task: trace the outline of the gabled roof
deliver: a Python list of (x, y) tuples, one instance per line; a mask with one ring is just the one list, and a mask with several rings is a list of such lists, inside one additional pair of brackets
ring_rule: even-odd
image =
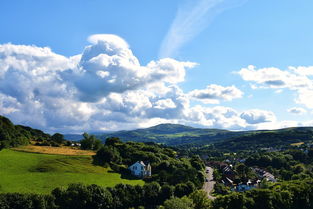
[(137, 161), (138, 163), (145, 167), (146, 166), (143, 161), (139, 161), (141, 162)]

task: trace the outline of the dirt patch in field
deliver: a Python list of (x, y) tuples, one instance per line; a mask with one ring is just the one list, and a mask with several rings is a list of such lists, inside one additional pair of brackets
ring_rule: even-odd
[(11, 149), (13, 150), (25, 152), (39, 153), (48, 154), (67, 155), (86, 155), (88, 156), (95, 155), (95, 152), (87, 150), (81, 150), (76, 148), (68, 147), (57, 147), (43, 146), (39, 146), (30, 145), (26, 146), (22, 146), (14, 148)]

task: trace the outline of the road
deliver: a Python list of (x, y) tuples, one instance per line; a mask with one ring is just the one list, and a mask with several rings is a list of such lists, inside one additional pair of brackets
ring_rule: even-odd
[(206, 167), (206, 171), (208, 171), (208, 173), (205, 173), (205, 176), (207, 180), (204, 184), (203, 186), (203, 190), (207, 192), (208, 196), (208, 198), (213, 200), (214, 199), (216, 198), (210, 195), (210, 194), (212, 191), (214, 187), (215, 181), (213, 181), (213, 168), (209, 167)]

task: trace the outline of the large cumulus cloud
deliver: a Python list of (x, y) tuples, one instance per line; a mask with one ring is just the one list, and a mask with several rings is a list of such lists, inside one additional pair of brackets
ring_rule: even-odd
[[(228, 101), (241, 97), (243, 93), (234, 86), (225, 87), (211, 84), (204, 90), (197, 90), (185, 93), (178, 85), (185, 80), (186, 69), (195, 67), (196, 63), (188, 62), (182, 62), (168, 58), (152, 61), (145, 65), (141, 65), (125, 40), (115, 35), (97, 34), (89, 37), (90, 45), (86, 46), (82, 53), (71, 57), (67, 57), (54, 53), (48, 48), (8, 44), (0, 45), (0, 113), (11, 118), (14, 122), (39, 128), (49, 131), (73, 132), (122, 129), (145, 127), (163, 122), (180, 123), (199, 126), (232, 129), (258, 128), (257, 120), (252, 122), (243, 117), (242, 112), (223, 106), (216, 106), (210, 107), (192, 104), (189, 99), (212, 100), (216, 103), (224, 100)], [(270, 120), (258, 120), (263, 124)]]
[(112, 35), (97, 34), (89, 37), (90, 42), (94, 44), (86, 47), (82, 55), (77, 69), (71, 70), (65, 73), (64, 77), (70, 76), (70, 77), (75, 79), (74, 83), (78, 90), (79, 88), (80, 97), (82, 100), (90, 102), (95, 102), (112, 92), (121, 93), (131, 90), (134, 90), (158, 83), (166, 82), (165, 83), (173, 84), (184, 81), (185, 73), (185, 68), (191, 68), (196, 64), (189, 62), (181, 62), (168, 58), (157, 61), (152, 61), (146, 66), (141, 66), (138, 60), (133, 54), (128, 45), (124, 40), (119, 37)]

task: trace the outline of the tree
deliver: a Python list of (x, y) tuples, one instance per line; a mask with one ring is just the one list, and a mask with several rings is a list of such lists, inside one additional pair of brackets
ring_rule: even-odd
[(161, 190), (160, 184), (156, 182), (152, 182), (152, 183), (145, 184), (143, 187), (144, 191), (144, 196), (145, 204), (148, 205), (157, 205), (159, 202), (158, 198)]
[(161, 187), (161, 191), (159, 195), (159, 198), (161, 202), (162, 202), (173, 197), (174, 195), (174, 191), (175, 187), (170, 185), (166, 185), (168, 184), (164, 185)]
[(86, 150), (88, 149), (93, 150), (98, 150), (101, 146), (101, 141), (98, 139), (93, 135), (89, 135), (88, 133), (84, 133), (83, 136), (84, 138), (85, 139), (81, 140), (81, 149)]
[(211, 201), (208, 199), (207, 194), (205, 191), (201, 190), (196, 190), (198, 191), (195, 191), (189, 195), (189, 198), (193, 201), (195, 209), (210, 209), (211, 207)]
[(96, 185), (92, 185), (86, 186), (82, 184), (70, 184), (67, 189), (57, 188), (52, 191), (52, 195), (54, 196), (55, 200), (55, 204), (60, 208), (73, 208), (78, 209), (93, 208), (93, 209), (108, 208), (106, 209), (112, 208), (112, 204), (113, 199), (111, 193), (106, 189)]
[(160, 208), (167, 209), (193, 209), (194, 207), (193, 201), (185, 196), (186, 197), (178, 198), (176, 197), (165, 201), (164, 204), (164, 206)]
[(229, 193), (230, 189), (231, 188), (227, 187), (223, 184), (218, 182), (216, 182), (214, 186), (214, 191), (215, 193), (225, 195)]
[(110, 137), (106, 139), (105, 144), (105, 145), (109, 146), (113, 146), (117, 143), (120, 143), (122, 141), (117, 137)]
[(253, 199), (249, 198), (247, 198), (244, 194), (240, 193), (232, 193), (232, 194), (224, 196), (221, 196), (217, 198), (213, 201), (213, 209), (222, 209), (220, 208), (227, 209), (239, 209), (254, 208), (253, 206), (254, 202)]
[(115, 149), (113, 147), (103, 146), (97, 151), (96, 155), (93, 156), (93, 162), (94, 164), (103, 166), (107, 163), (115, 163), (119, 164), (121, 161), (120, 153)]
[(0, 194), (0, 208), (3, 209), (54, 209), (56, 208), (51, 195), (44, 195), (30, 194), (10, 193), (3, 193), (5, 194)]
[(183, 183), (181, 183), (176, 185), (175, 186), (175, 191), (174, 193), (176, 197), (182, 197), (186, 195), (190, 194), (190, 189), (187, 184)]
[(64, 136), (63, 135), (59, 133), (55, 133), (55, 134), (51, 136), (51, 140), (59, 144), (63, 143), (64, 141)]

